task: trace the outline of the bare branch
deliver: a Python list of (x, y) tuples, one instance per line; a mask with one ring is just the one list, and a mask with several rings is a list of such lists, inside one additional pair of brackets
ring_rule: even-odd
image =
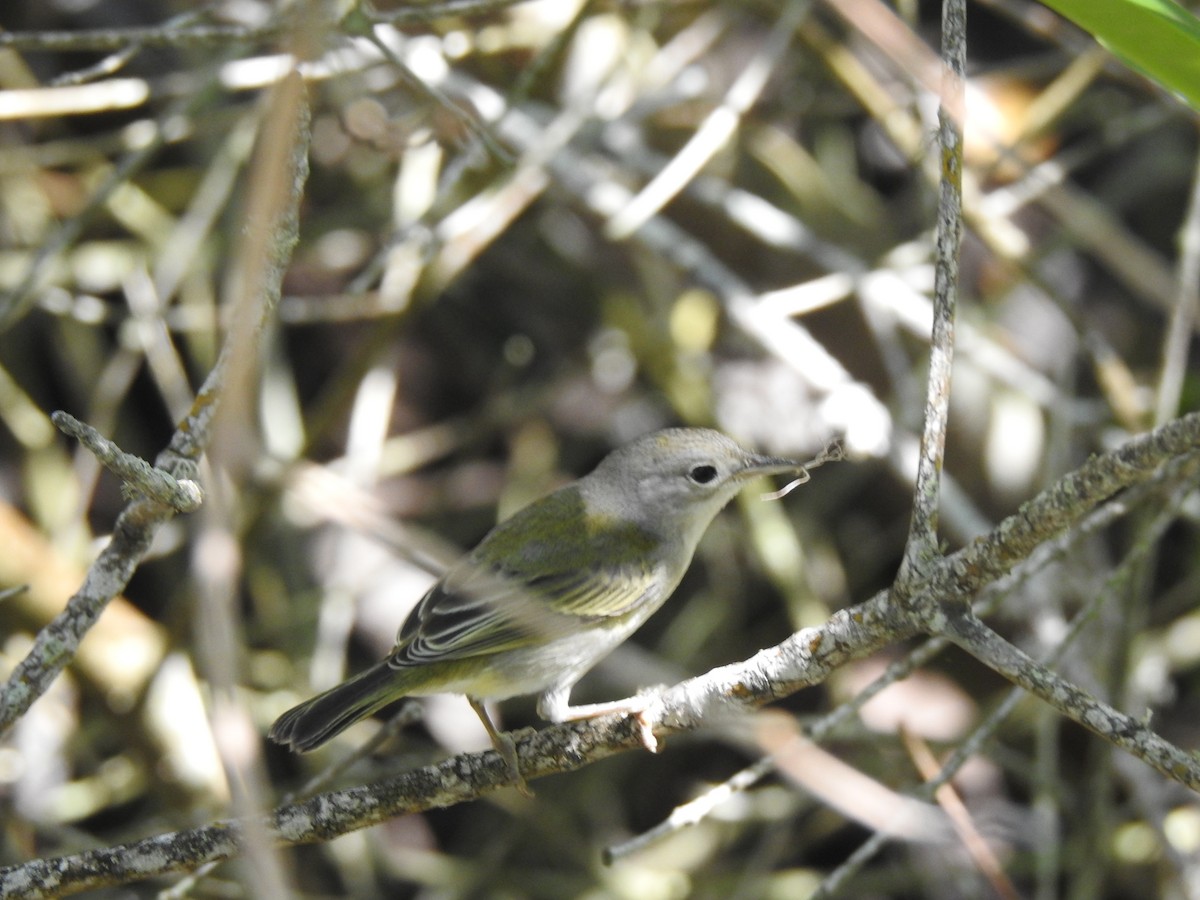
[(1005, 574), (1041, 544), (1068, 529), (1091, 509), (1118, 491), (1151, 478), (1159, 467), (1172, 460), (1193, 461), (1200, 448), (1200, 413), (1191, 413), (1152, 431), (1138, 436), (1112, 451), (1092, 458), (1022, 506), (987, 535), (979, 538), (946, 560), (947, 564), (929, 581), (929, 587), (939, 599), (961, 598)]
[(119, 52), (131, 47), (176, 47), (223, 46), (233, 42), (260, 41), (276, 37), (284, 29), (277, 21), (258, 29), (239, 25), (194, 25), (181, 28), (169, 22), (162, 25), (123, 29), (104, 29), (85, 31), (68, 31), (0, 32), (0, 49), (9, 49), (24, 52)]
[(941, 153), (941, 177), (939, 193), (932, 336), (922, 440), (914, 491), (914, 503), (907, 546), (894, 594), (902, 602), (907, 596), (912, 579), (939, 556), (937, 531), (941, 471), (944, 458), (954, 346), (954, 323), (958, 286), (958, 257), (962, 234), (962, 191), (964, 90), (966, 45), (966, 0), (948, 0), (943, 5), (942, 38), (942, 97), (939, 112), (939, 138)]
[[(0, 32), (0, 48), (26, 52), (122, 52), (131, 47), (165, 47), (188, 48), (270, 42), (279, 38), (290, 26), (286, 19), (276, 19), (260, 26), (213, 24), (180, 26), (176, 18), (163, 24), (136, 28), (68, 31)], [(405, 24), (436, 21), (444, 17), (495, 12), (528, 0), (446, 0), (446, 2), (423, 4), (368, 16), (362, 14), (357, 5), (351, 14), (369, 24), (380, 23)]]
[(155, 468), (139, 457), (126, 453), (92, 427), (61, 411), (51, 413), (51, 419), (61, 431), (78, 439), (95, 455), (103, 465), (123, 480), (129, 488), (180, 513), (189, 513), (198, 509), (204, 497), (198, 482), (187, 478), (177, 479), (163, 470)]
[(1163, 739), (1142, 722), (1111, 707), (1034, 660), (990, 629), (967, 608), (948, 612), (946, 634), (975, 657), (1013, 682), (1047, 701), (1057, 710), (1091, 731), (1146, 762), (1167, 777), (1200, 792), (1200, 762), (1194, 756)]

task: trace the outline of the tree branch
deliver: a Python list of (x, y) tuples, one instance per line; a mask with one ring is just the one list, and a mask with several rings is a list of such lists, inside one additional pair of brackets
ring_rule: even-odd
[(976, 658), (1014, 683), (1028, 690), (1074, 721), (1146, 762), (1163, 774), (1195, 791), (1200, 791), (1200, 760), (1160, 737), (1145, 724), (1111, 707), (1039, 663), (991, 630), (966, 607), (957, 607), (948, 613), (946, 635)]
[(140, 458), (125, 452), (90, 426), (61, 411), (51, 413), (51, 420), (63, 432), (76, 438), (92, 452), (103, 465), (123, 480), (129, 488), (177, 512), (184, 513), (192, 512), (199, 508), (203, 498), (200, 486), (191, 479), (177, 479), (162, 469), (156, 468)]
[(1065, 531), (1091, 509), (1120, 490), (1150, 479), (1159, 468), (1170, 461), (1194, 457), (1200, 446), (1200, 413), (1191, 413), (1148, 432), (1137, 436), (1110, 452), (1094, 457), (1024, 504), (988, 534), (980, 537), (948, 559), (929, 580), (926, 589), (939, 598), (965, 597), (1009, 571), (1042, 543)]
[(941, 174), (938, 205), (933, 317), (923, 432), (914, 489), (914, 501), (907, 544), (894, 595), (901, 601), (907, 599), (914, 580), (940, 555), (937, 537), (941, 473), (944, 459), (954, 347), (954, 324), (958, 285), (958, 257), (962, 235), (962, 192), (964, 92), (966, 45), (966, 0), (948, 0), (943, 5), (942, 38), (942, 96), (939, 111), (939, 140), (941, 152)]
[[(609, 716), (551, 727), (520, 737), (516, 746), (525, 779), (571, 771), (611, 755), (642, 746), (642, 722), (661, 737), (726, 720), (820, 682), (839, 666), (924, 630), (942, 634), (1082, 724), (1153, 765), (1168, 778), (1200, 791), (1200, 763), (1136, 720), (1100, 702), (1045, 668), (996, 635), (960, 602), (1021, 562), (1040, 544), (1064, 530), (1117, 491), (1153, 479), (1189, 478), (1200, 455), (1200, 413), (1188, 415), (1092, 460), (1031, 501), (988, 535), (938, 563), (933, 575), (914, 596), (916, 607), (900, 608), (885, 590), (860, 605), (840, 611), (819, 627), (804, 629), (745, 661), (721, 667), (662, 692), (639, 717)], [(511, 772), (501, 757), (491, 750), (457, 757), (372, 784), (327, 793), (279, 808), (256, 823), (282, 845), (321, 841), (404, 814), (474, 800), (511, 782)], [(185, 870), (241, 852), (242, 824), (223, 820), (197, 829), (161, 835), (125, 845), (0, 869), (0, 895), (11, 898), (52, 896)], [(934, 599), (943, 611), (935, 622), (922, 622), (912, 610), (931, 606)]]
[[(749, 709), (819, 681), (853, 657), (871, 652), (895, 638), (879, 614), (885, 595), (837, 615), (819, 628), (808, 629), (744, 662), (720, 668), (677, 685), (659, 696), (645, 715), (654, 719), (656, 733), (663, 736), (695, 729), (704, 723), (745, 713)], [(302, 844), (322, 841), (402, 815), (474, 800), (513, 782), (510, 768), (497, 752), (492, 750), (461, 755), (378, 782), (321, 794), (297, 803), (285, 805), (254, 823), (281, 844)], [(57, 896), (188, 870), (211, 861), (228, 859), (242, 851), (245, 823), (227, 819), (194, 829), (169, 833), (122, 845), (0, 869), (0, 896), (11, 899)], [(550, 727), (520, 737), (516, 744), (522, 774), (527, 780), (574, 770), (617, 753), (643, 747), (638, 718), (617, 714)]]
[[(285, 18), (275, 18), (261, 26), (210, 24), (180, 26), (175, 18), (163, 24), (141, 27), (64, 31), (0, 32), (0, 48), (24, 52), (100, 52), (121, 51), (132, 46), (190, 48), (277, 40), (292, 24)], [(433, 22), (446, 17), (495, 12), (528, 1), (524, 0), (446, 0), (365, 16), (356, 4), (352, 13), (368, 23), (412, 24)]]

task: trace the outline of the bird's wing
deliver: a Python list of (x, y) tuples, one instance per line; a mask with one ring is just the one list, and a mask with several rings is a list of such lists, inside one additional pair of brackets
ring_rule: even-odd
[[(659, 542), (634, 524), (619, 524), (583, 514), (582, 498), (577, 489), (569, 486), (536, 503), (498, 525), (473, 552), (427, 593), (401, 626), (391, 664), (396, 667), (463, 658), (542, 643), (604, 621), (622, 617), (656, 596), (666, 587), (654, 561)], [(544, 528), (545, 523), (576, 523), (578, 527)]]
[(454, 660), (549, 642), (594, 623), (619, 617), (638, 607), (656, 585), (653, 572), (640, 567), (620, 573), (592, 568), (544, 574), (527, 581), (502, 570), (456, 570), (427, 593), (406, 620), (399, 633), (390, 663), (395, 667)]

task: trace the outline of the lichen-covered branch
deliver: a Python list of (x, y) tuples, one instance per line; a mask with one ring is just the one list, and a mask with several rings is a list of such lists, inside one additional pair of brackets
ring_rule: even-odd
[[(1195, 461), (1200, 444), (1200, 414), (1192, 414), (1092, 460), (1029, 503), (989, 535), (938, 563), (932, 579), (921, 587), (924, 599), (950, 600), (936, 623), (922, 623), (914, 610), (892, 603), (886, 591), (747, 659), (686, 681), (654, 697), (640, 717), (611, 716), (546, 728), (516, 741), (522, 772), (528, 780), (573, 770), (613, 754), (643, 746), (645, 724), (660, 738), (730, 718), (824, 680), (835, 668), (924, 630), (939, 632), (1082, 724), (1190, 788), (1200, 790), (1200, 764), (1136, 720), (1092, 698), (1000, 638), (972, 614), (960, 598), (974, 594), (1117, 491), (1161, 475), (1164, 479), (1188, 477), (1192, 469), (1172, 470), (1171, 461)], [(286, 844), (318, 842), (407, 813), (469, 801), (510, 783), (511, 772), (498, 754), (490, 751), (463, 755), (377, 783), (329, 792), (278, 809), (261, 821), (273, 839)], [(0, 869), (0, 896), (45, 897), (192, 869), (207, 862), (229, 858), (242, 850), (239, 824), (227, 821), (110, 848)]]
[(954, 325), (958, 286), (958, 258), (962, 235), (963, 114), (965, 83), (966, 29), (966, 0), (948, 0), (943, 5), (942, 40), (943, 75), (939, 122), (941, 173), (938, 203), (933, 318), (922, 440), (913, 494), (914, 502), (904, 560), (894, 595), (899, 600), (906, 599), (913, 580), (938, 556), (938, 517), (941, 473), (944, 458), (954, 349)]
[(111, 539), (89, 569), (83, 585), (67, 604), (66, 608), (38, 633), (32, 648), (0, 688), (0, 734), (7, 730), (46, 690), (54, 679), (73, 658), (80, 642), (112, 598), (122, 592), (148, 549), (158, 526), (172, 514), (169, 508), (151, 500), (139, 498), (131, 502), (117, 519)]
[(946, 634), (970, 654), (1016, 684), (1028, 690), (1074, 721), (1149, 764), (1166, 776), (1196, 791), (1200, 791), (1200, 760), (1162, 738), (1144, 723), (1113, 708), (1034, 660), (990, 629), (964, 606), (947, 616)]
[(1163, 465), (1200, 451), (1200, 413), (1191, 413), (1137, 437), (1111, 451), (1091, 458), (1047, 489), (1022, 505), (1016, 513), (1002, 521), (992, 532), (977, 539), (947, 560), (948, 565), (939, 569), (930, 580), (929, 587), (937, 597), (965, 596), (1008, 572), (1038, 546), (1069, 528), (1091, 509), (1124, 488), (1146, 481)]
[[(881, 647), (894, 638), (888, 622), (878, 616), (884, 596), (855, 610), (842, 612), (819, 628), (806, 630), (744, 662), (716, 669), (662, 693), (647, 712), (660, 736), (695, 729), (700, 725), (741, 713), (809, 683), (816, 684), (840, 664)], [(511, 783), (512, 772), (496, 751), (460, 755), (383, 781), (330, 792), (281, 807), (257, 823), (281, 844), (301, 844), (322, 841), (408, 813), (448, 806), (478, 798)], [(243, 850), (242, 825), (223, 820), (195, 829), (153, 836), (138, 842), (0, 869), (0, 896), (11, 899), (57, 896), (193, 869), (205, 863), (230, 858)], [(612, 715), (551, 727), (519, 737), (517, 747), (522, 774), (529, 780), (576, 769), (619, 752), (641, 748), (643, 739), (636, 717)]]
[(200, 506), (203, 496), (199, 485), (192, 479), (179, 479), (137, 457), (125, 452), (90, 426), (61, 411), (51, 413), (51, 419), (61, 431), (78, 439), (98, 458), (103, 465), (123, 480), (129, 488), (180, 513), (194, 512)]

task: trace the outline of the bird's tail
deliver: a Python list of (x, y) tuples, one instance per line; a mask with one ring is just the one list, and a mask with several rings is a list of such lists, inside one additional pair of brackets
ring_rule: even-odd
[(392, 702), (404, 696), (403, 675), (383, 661), (348, 680), (287, 711), (276, 720), (269, 733), (269, 739), (300, 752), (306, 752), (323, 744), (356, 722)]

